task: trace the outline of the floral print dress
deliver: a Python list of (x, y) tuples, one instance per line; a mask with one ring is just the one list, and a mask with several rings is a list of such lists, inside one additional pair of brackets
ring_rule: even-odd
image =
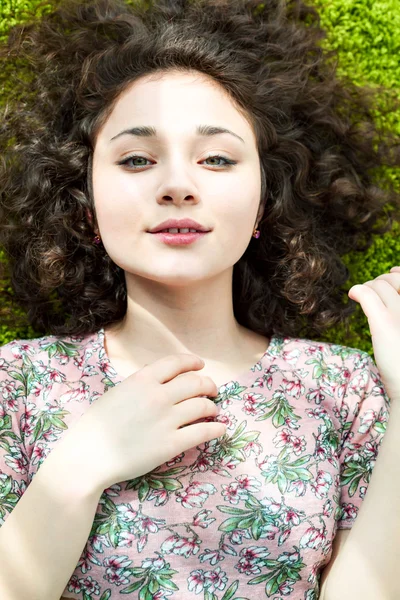
[[(367, 353), (343, 346), (301, 339), (272, 336), (268, 349), (256, 365), (220, 387), (217, 402), (222, 409), (216, 419), (227, 424), (226, 435), (185, 451), (141, 477), (113, 484), (101, 494), (89, 538), (62, 596), (83, 600), (114, 600), (125, 597), (141, 600), (256, 600), (260, 599), (317, 600), (319, 592), (319, 572), (329, 561), (336, 529), (351, 529), (363, 501), (387, 423), (389, 403), (376, 366)], [(63, 337), (48, 336), (29, 340), (15, 340), (0, 348), (0, 526), (5, 522), (51, 450), (94, 401), (122, 381), (106, 355), (103, 329), (92, 335)]]

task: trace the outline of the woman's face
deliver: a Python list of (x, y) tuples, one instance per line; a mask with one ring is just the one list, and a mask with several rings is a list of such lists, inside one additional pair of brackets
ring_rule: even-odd
[[(97, 136), (93, 159), (93, 193), (98, 226), (104, 247), (112, 260), (126, 272), (127, 282), (130, 274), (172, 286), (181, 286), (214, 277), (231, 268), (242, 256), (250, 242), (259, 209), (261, 186), (261, 175), (256, 140), (250, 125), (234, 106), (224, 90), (206, 76), (196, 72), (183, 73), (169, 72), (156, 77), (146, 76), (135, 82), (120, 96), (111, 114)], [(187, 245), (167, 244), (149, 230), (166, 220), (191, 218), (210, 231)], [(235, 134), (199, 135), (196, 130), (201, 125), (228, 129)], [(121, 132), (143, 126), (155, 128), (157, 135), (141, 136)], [(128, 159), (133, 153), (141, 158)]]

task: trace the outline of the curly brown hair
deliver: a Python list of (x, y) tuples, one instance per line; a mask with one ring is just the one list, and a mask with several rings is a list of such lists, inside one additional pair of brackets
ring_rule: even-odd
[[(156, 72), (196, 70), (211, 77), (225, 89), (234, 103), (246, 114), (256, 133), (262, 178), (261, 202), (265, 209), (260, 225), (261, 239), (253, 240), (233, 269), (233, 305), (237, 322), (263, 335), (313, 336), (338, 323), (346, 323), (355, 307), (343, 287), (350, 275), (341, 257), (350, 252), (366, 250), (375, 235), (389, 230), (400, 211), (400, 196), (393, 188), (384, 189), (373, 179), (372, 170), (384, 166), (400, 166), (398, 139), (375, 122), (374, 113), (381, 88), (358, 87), (346, 78), (337, 76), (337, 51), (323, 49), (319, 42), (326, 36), (317, 9), (298, 0), (161, 0), (131, 3), (121, 0), (67, 0), (54, 4), (51, 12), (26, 26), (14, 26), (0, 52), (3, 62), (20, 61), (27, 66), (24, 76), (14, 75), (20, 101), (10, 98), (1, 114), (0, 144), (2, 155), (0, 170), (1, 215), (0, 242), (6, 255), (14, 297), (26, 311), (31, 326), (54, 335), (85, 335), (123, 319), (128, 308), (124, 271), (111, 260), (103, 247), (92, 244), (97, 225), (91, 185), (91, 163), (96, 135), (124, 89), (143, 75)], [(394, 99), (387, 111), (397, 109)]]

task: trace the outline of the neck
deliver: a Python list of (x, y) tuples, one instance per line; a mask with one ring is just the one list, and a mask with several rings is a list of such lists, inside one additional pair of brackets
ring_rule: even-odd
[(232, 269), (216, 277), (183, 286), (169, 286), (150, 280), (126, 274), (128, 299), (127, 304), (127, 311), (123, 321), (107, 330), (109, 341), (114, 340), (114, 355), (118, 352), (127, 359), (139, 356), (149, 362), (171, 353), (192, 353), (209, 360), (230, 359), (243, 352), (243, 346), (254, 340), (255, 334), (238, 323), (234, 317), (232, 297)]

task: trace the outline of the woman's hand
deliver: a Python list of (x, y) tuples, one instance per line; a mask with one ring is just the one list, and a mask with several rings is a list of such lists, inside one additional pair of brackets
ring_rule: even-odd
[(353, 286), (348, 293), (350, 298), (360, 303), (362, 309), (367, 317), (371, 334), (375, 360), (387, 393), (390, 399), (398, 398), (400, 401), (400, 275), (400, 267), (393, 267), (390, 272), (381, 275), (371, 281)]

